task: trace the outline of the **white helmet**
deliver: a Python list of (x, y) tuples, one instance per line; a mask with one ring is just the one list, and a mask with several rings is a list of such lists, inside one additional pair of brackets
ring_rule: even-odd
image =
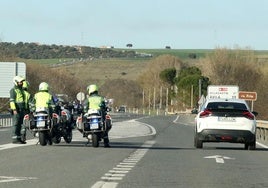
[(20, 83), (21, 82), (23, 84), (22, 82), (25, 80), (24, 77), (20, 76), (16, 76), (13, 78), (13, 82), (17, 87), (19, 82)]
[(43, 83), (40, 83), (39, 87), (39, 91), (48, 91), (49, 89), (49, 85), (45, 82), (41, 82)]
[(98, 92), (98, 86), (94, 84), (90, 85), (87, 87), (88, 94), (90, 95), (95, 92)]

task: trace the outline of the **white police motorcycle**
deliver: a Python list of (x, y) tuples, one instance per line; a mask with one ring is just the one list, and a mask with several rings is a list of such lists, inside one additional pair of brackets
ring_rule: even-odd
[(37, 108), (34, 113), (26, 114), (24, 117), (23, 123), (24, 125), (33, 135), (38, 137), (40, 145), (44, 146), (48, 144), (51, 145), (52, 143), (52, 132), (53, 126), (54, 126), (59, 123), (60, 119), (57, 113), (52, 113), (52, 116), (50, 117), (48, 109), (44, 108)]
[(78, 130), (84, 135), (82, 136), (88, 138), (88, 144), (91, 140), (93, 148), (94, 147), (99, 147), (99, 143), (102, 139), (104, 141), (104, 145), (109, 143), (108, 137), (107, 133), (108, 133), (112, 126), (112, 119), (110, 115), (110, 114), (103, 115), (101, 110), (99, 110), (89, 109), (88, 112), (83, 115), (79, 116), (76, 121), (76, 125)]

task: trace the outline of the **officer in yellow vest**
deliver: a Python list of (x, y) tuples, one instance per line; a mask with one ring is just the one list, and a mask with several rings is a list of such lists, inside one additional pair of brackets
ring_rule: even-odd
[[(107, 109), (105, 102), (104, 97), (100, 96), (98, 93), (98, 86), (94, 84), (87, 86), (87, 89), (89, 96), (85, 101), (84, 104), (84, 112), (85, 114), (88, 110), (89, 109), (100, 110), (104, 121)], [(109, 131), (108, 129), (105, 133), (104, 138), (104, 146), (106, 147), (110, 147), (109, 143), (108, 132)]]
[[(28, 113), (31, 119), (32, 117), (32, 115), (30, 113), (30, 107), (31, 95), (28, 90), (29, 86), (30, 85), (28, 81), (24, 80), (23, 83), (22, 87), (24, 92), (25, 100), (25, 112), (27, 115)], [(21, 131), (21, 139), (22, 141), (26, 141), (26, 128), (24, 124), (22, 124)]]
[(10, 91), (10, 104), (11, 112), (13, 116), (12, 138), (12, 142), (14, 143), (23, 144), (27, 143), (23, 140), (21, 140), (21, 130), (23, 122), (24, 114), (25, 116), (26, 111), (25, 94), (23, 89), (22, 87), (24, 79), (25, 81), (24, 77), (20, 76), (15, 76), (13, 79), (14, 86)]
[(30, 113), (30, 107), (31, 95), (28, 90), (29, 86), (30, 86), (29, 82), (25, 80), (24, 82), (23, 80), (23, 84), (22, 87), (24, 91), (25, 95), (25, 103), (26, 113)]
[(38, 92), (34, 95), (32, 103), (33, 103), (34, 108), (32, 110), (34, 111), (41, 108), (46, 109), (47, 109), (51, 117), (54, 107), (55, 109), (55, 103), (53, 97), (49, 92), (49, 85), (45, 82), (41, 82), (39, 86), (39, 92)]

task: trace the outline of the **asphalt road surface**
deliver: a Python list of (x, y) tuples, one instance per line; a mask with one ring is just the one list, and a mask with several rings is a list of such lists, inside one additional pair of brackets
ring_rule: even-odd
[(177, 187), (187, 188), (225, 188), (238, 187), (249, 188), (259, 188), (268, 187), (268, 146), (258, 145), (255, 151), (244, 150), (244, 144), (210, 143), (205, 143), (203, 149), (196, 149), (193, 144), (194, 132), (193, 117), (189, 115), (155, 116), (148, 117), (131, 115), (123, 113), (113, 114), (113, 127), (110, 133), (111, 148), (104, 148), (102, 143), (99, 148), (93, 148), (81, 134), (75, 130), (72, 143), (67, 144), (63, 141), (59, 144), (54, 144), (50, 146), (41, 146), (37, 143), (37, 139), (28, 134), (28, 140), (26, 145), (10, 144), (10, 128), (0, 128), (0, 188), (45, 188), (49, 187), (58, 188), (87, 188), (91, 187), (96, 188), (150, 188)]

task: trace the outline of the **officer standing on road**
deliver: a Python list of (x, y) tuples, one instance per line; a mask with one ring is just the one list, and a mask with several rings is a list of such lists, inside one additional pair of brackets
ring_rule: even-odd
[[(22, 87), (24, 92), (25, 100), (25, 114), (29, 114), (31, 120), (32, 116), (30, 113), (30, 107), (31, 95), (28, 91), (29, 85), (30, 85), (28, 81), (24, 80), (23, 83)], [(26, 141), (26, 128), (24, 124), (22, 124), (21, 131), (21, 139), (22, 141)]]
[[(105, 102), (104, 97), (100, 96), (98, 93), (98, 86), (94, 84), (87, 86), (87, 89), (89, 96), (85, 101), (84, 104), (84, 113), (88, 113), (87, 112), (89, 109), (100, 110), (102, 115), (103, 121), (105, 121), (105, 119), (107, 108)], [(104, 139), (104, 147), (110, 147), (109, 142), (108, 132), (109, 131), (111, 127), (108, 127), (108, 130), (105, 131), (103, 139)]]
[(12, 142), (15, 143), (22, 144), (26, 144), (26, 142), (25, 141), (21, 139), (21, 130), (23, 122), (23, 120), (26, 110), (25, 95), (24, 91), (22, 87), (23, 85), (24, 77), (20, 76), (15, 76), (13, 79), (14, 86), (10, 91), (10, 104), (11, 112), (13, 116), (12, 138)]
[(31, 95), (28, 90), (28, 89), (30, 85), (28, 81), (24, 80), (23, 83), (22, 87), (24, 91), (25, 95), (25, 103), (26, 113), (30, 113), (30, 107)]

